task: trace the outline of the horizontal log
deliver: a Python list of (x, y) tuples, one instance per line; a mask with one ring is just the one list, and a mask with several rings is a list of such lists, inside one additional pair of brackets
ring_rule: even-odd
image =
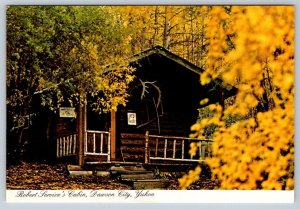
[(110, 133), (108, 131), (104, 131), (90, 130), (85, 131), (89, 134), (93, 134), (94, 133), (100, 135), (98, 134), (103, 134), (107, 135)]
[(150, 160), (159, 160), (170, 161), (168, 160), (173, 161), (188, 162), (199, 162), (202, 160), (198, 159), (176, 159), (170, 158), (156, 157), (150, 157)]
[(122, 139), (121, 141), (122, 145), (144, 145), (145, 143), (145, 139)]
[(153, 173), (143, 173), (139, 174), (121, 174), (121, 179), (124, 180), (138, 180), (153, 179), (154, 177)]
[(169, 140), (176, 139), (183, 140), (198, 141), (205, 141), (212, 142), (212, 139), (201, 139), (193, 138), (185, 137), (173, 136), (157, 135), (149, 135), (150, 140), (155, 139), (157, 138), (161, 140), (163, 139), (163, 140), (167, 138)]
[(67, 165), (67, 170), (70, 171), (82, 171), (82, 167), (78, 165)]
[(121, 139), (127, 138), (131, 139), (132, 138), (137, 138), (144, 139), (145, 138), (145, 134), (140, 134), (126, 133), (121, 133)]
[(69, 171), (70, 175), (73, 176), (89, 176), (93, 175), (93, 171)]

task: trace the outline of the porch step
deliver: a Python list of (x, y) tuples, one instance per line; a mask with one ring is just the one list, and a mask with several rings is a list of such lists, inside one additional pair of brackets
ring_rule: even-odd
[(83, 166), (73, 165), (68, 165), (67, 168), (71, 176), (75, 176), (88, 175), (105, 176), (117, 179), (120, 182), (128, 185), (132, 187), (132, 189), (139, 190), (154, 190), (165, 189), (169, 186), (169, 182), (165, 179), (156, 178), (153, 171), (146, 170), (141, 164), (116, 164), (112, 166), (108, 169), (100, 170), (94, 166), (98, 166), (95, 161), (94, 163)]
[(146, 173), (133, 173), (121, 174), (120, 178), (124, 181), (125, 180), (142, 180), (153, 179), (154, 177), (154, 176), (153, 172), (148, 172)]
[(161, 190), (165, 189), (169, 186), (169, 182), (167, 180), (159, 179), (154, 179), (152, 180), (138, 180), (133, 182), (133, 188), (136, 190)]
[(137, 174), (141, 174), (152, 173), (151, 171), (147, 171), (142, 165), (136, 164), (138, 165), (122, 165), (124, 166), (119, 165), (115, 165), (110, 168), (110, 171), (112, 175), (121, 176), (119, 175), (126, 174), (133, 174), (131, 175)]
[(168, 188), (166, 187), (169, 186), (169, 182), (167, 180), (163, 179), (159, 179), (154, 176), (153, 172), (149, 172), (147, 173), (143, 173), (137, 174), (139, 173), (131, 174), (123, 174), (120, 176), (120, 180), (121, 182), (130, 186), (134, 189), (137, 190), (142, 190), (149, 189), (153, 190), (162, 189)]
[(112, 166), (110, 170), (111, 176), (116, 178), (122, 183), (126, 184), (130, 186), (134, 189), (136, 190), (149, 189), (164, 189), (168, 186), (168, 182), (167, 181), (163, 179), (159, 179), (155, 178), (153, 171), (149, 171), (145, 169), (142, 165), (138, 164), (136, 165), (127, 166), (123, 166), (115, 165), (117, 166)]

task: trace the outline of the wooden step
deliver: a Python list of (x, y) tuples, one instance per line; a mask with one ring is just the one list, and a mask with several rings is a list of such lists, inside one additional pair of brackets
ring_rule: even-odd
[(167, 180), (163, 179), (155, 179), (154, 175), (151, 171), (151, 173), (143, 174), (122, 174), (120, 180), (121, 182), (130, 186), (134, 188), (132, 189), (138, 190), (142, 190), (149, 189), (153, 190), (154, 189), (166, 189), (169, 184), (169, 182)]
[(111, 174), (114, 175), (131, 174), (142, 174), (153, 173), (150, 171), (148, 171), (141, 166), (137, 165), (129, 166), (120, 166), (116, 165), (118, 166), (112, 166), (110, 169)]
[(122, 181), (131, 180), (141, 180), (154, 179), (154, 175), (153, 172), (149, 172), (145, 173), (141, 173), (137, 174), (138, 173), (133, 173), (121, 174), (120, 178), (121, 178)]
[(167, 180), (159, 179), (151, 179), (149, 180), (138, 180), (133, 182), (133, 189), (138, 190), (150, 190), (164, 189), (168, 187), (169, 183)]

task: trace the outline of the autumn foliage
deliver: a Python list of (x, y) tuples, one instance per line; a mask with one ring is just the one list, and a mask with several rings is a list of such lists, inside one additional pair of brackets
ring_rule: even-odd
[[(207, 159), (206, 163), (210, 166), (214, 178), (218, 179), (221, 189), (251, 189), (280, 190), (285, 189), (289, 190), (294, 188), (294, 64), (294, 8), (290, 6), (245, 6), (222, 7), (217, 6), (212, 8), (210, 23), (208, 27), (209, 47), (206, 73), (201, 74), (201, 83), (206, 84), (215, 78), (220, 77), (227, 83), (237, 88), (238, 92), (231, 104), (227, 105), (213, 104), (208, 107), (214, 112), (213, 117), (208, 117), (193, 125), (194, 137), (203, 138), (205, 127), (214, 124), (217, 128), (213, 135), (213, 141), (212, 149), (213, 157)], [(188, 174), (180, 180), (182, 188), (186, 188), (192, 181), (191, 179), (198, 179), (198, 170)], [(240, 120), (230, 124), (225, 122), (227, 117), (239, 116)]]
[[(160, 45), (200, 67), (204, 70), (199, 81), (205, 86), (218, 77), (224, 82), (222, 88), (237, 88), (237, 95), (223, 102), (208, 105), (205, 114), (199, 113), (200, 120), (192, 127), (192, 137), (202, 138), (213, 137), (212, 157), (206, 159), (206, 163), (210, 168), (213, 176), (220, 184), (220, 189), (294, 189), (294, 183), (294, 6), (145, 6), (87, 7), (77, 6), (73, 7), (59, 6), (48, 7), (38, 6), (18, 7), (8, 6), (7, 11), (7, 116), (7, 137), (21, 142), (23, 130), (28, 129), (31, 124), (31, 118), (36, 114), (32, 108), (34, 95), (41, 94), (42, 104), (55, 112), (65, 99), (71, 107), (86, 99), (82, 92), (96, 98), (92, 105), (97, 112), (115, 110), (118, 105), (125, 105), (128, 97), (127, 87), (134, 78), (134, 69), (130, 67), (127, 57), (151, 47)], [(181, 187), (186, 188), (199, 178), (202, 169), (198, 167), (179, 180)], [(201, 106), (211, 103), (207, 98), (199, 102)], [(191, 155), (197, 150), (196, 144), (192, 144)]]

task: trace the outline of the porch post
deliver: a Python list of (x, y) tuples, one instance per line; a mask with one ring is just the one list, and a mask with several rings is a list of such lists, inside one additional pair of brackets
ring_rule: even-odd
[(79, 145), (78, 154), (78, 163), (79, 165), (83, 165), (84, 163), (84, 107), (80, 104), (79, 103), (78, 114), (78, 124), (77, 122), (78, 130), (78, 142), (79, 140), (78, 147)]
[(86, 133), (86, 102), (81, 103), (82, 100), (85, 96), (83, 92), (80, 92), (79, 98), (78, 111), (77, 127), (78, 135), (78, 163), (80, 166), (84, 164), (84, 149)]
[(110, 132), (111, 140), (111, 146), (110, 144), (111, 151), (110, 149), (111, 153), (111, 159), (116, 159), (116, 111), (112, 110), (111, 113), (111, 129), (110, 127), (111, 134)]
[(150, 158), (149, 153), (149, 131), (146, 131), (145, 138), (145, 164), (149, 163), (149, 156)]

